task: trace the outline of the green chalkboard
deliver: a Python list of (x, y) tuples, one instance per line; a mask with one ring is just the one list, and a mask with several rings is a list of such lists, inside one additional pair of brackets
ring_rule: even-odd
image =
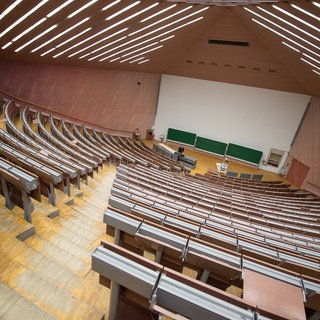
[(217, 141), (208, 139), (203, 137), (199, 137), (198, 135), (196, 142), (195, 148), (197, 149), (206, 151), (214, 153), (220, 155), (224, 155), (226, 150), (227, 144), (222, 142)]
[(238, 145), (230, 143), (229, 142), (226, 154), (226, 156), (228, 156), (242, 160), (258, 165), (261, 159), (263, 153), (260, 151), (252, 149)]
[(170, 128), (168, 130), (167, 136), (167, 140), (178, 142), (189, 145), (194, 146), (196, 138), (196, 134), (188, 132)]

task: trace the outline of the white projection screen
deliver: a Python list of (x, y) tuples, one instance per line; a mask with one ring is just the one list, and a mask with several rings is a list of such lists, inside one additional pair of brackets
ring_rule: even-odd
[(311, 97), (305, 95), (223, 83), (166, 75), (162, 75), (155, 125), (155, 138), (159, 139), (160, 135), (167, 133), (168, 127), (194, 133), (202, 137), (227, 143), (232, 143), (258, 150), (263, 152), (262, 161), (267, 157), (271, 148), (287, 152)]

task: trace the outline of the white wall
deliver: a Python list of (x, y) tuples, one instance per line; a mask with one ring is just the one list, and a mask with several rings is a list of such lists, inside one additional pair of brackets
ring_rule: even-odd
[[(309, 96), (285, 92), (214, 82), (166, 75), (162, 75), (157, 112), (155, 124), (155, 138), (159, 139), (159, 135), (167, 133), (168, 127), (195, 133), (200, 136), (227, 143), (233, 143), (264, 152), (262, 160), (266, 159), (271, 148), (288, 151), (293, 138), (310, 98)], [(276, 169), (263, 167), (263, 169), (273, 171)]]

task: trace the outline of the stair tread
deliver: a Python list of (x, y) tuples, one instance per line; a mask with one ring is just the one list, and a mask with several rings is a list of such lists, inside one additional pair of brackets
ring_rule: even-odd
[(0, 319), (5, 320), (9, 320), (13, 319), (18, 320), (32, 319), (53, 320), (57, 318), (49, 314), (37, 306), (29, 300), (7, 286), (0, 281)]
[(24, 241), (27, 245), (47, 256), (62, 266), (69, 269), (74, 273), (80, 276), (84, 276), (89, 270), (90, 266), (82, 260), (76, 257), (76, 256), (45, 239), (41, 237), (36, 234), (28, 239)]
[(15, 266), (8, 269), (0, 275), (1, 281), (18, 293), (30, 301), (38, 307), (44, 310), (48, 313), (60, 319), (75, 319), (79, 317), (83, 319), (102, 319), (103, 313), (85, 302), (80, 300), (54, 285), (20, 264), (16, 264)]

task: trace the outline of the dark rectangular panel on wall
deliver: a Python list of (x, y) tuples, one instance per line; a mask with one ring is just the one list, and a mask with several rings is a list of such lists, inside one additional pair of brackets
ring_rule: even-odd
[(226, 156), (228, 156), (241, 160), (258, 165), (261, 159), (263, 153), (260, 151), (252, 149), (238, 145), (230, 143), (229, 142), (226, 154)]
[(224, 156), (227, 147), (227, 143), (225, 143), (213, 140), (198, 136), (196, 140), (195, 148), (201, 150)]
[(189, 145), (194, 146), (196, 138), (196, 135), (197, 134), (188, 132), (170, 128), (168, 130), (167, 136), (167, 140), (173, 141), (176, 142), (181, 142), (181, 143)]

